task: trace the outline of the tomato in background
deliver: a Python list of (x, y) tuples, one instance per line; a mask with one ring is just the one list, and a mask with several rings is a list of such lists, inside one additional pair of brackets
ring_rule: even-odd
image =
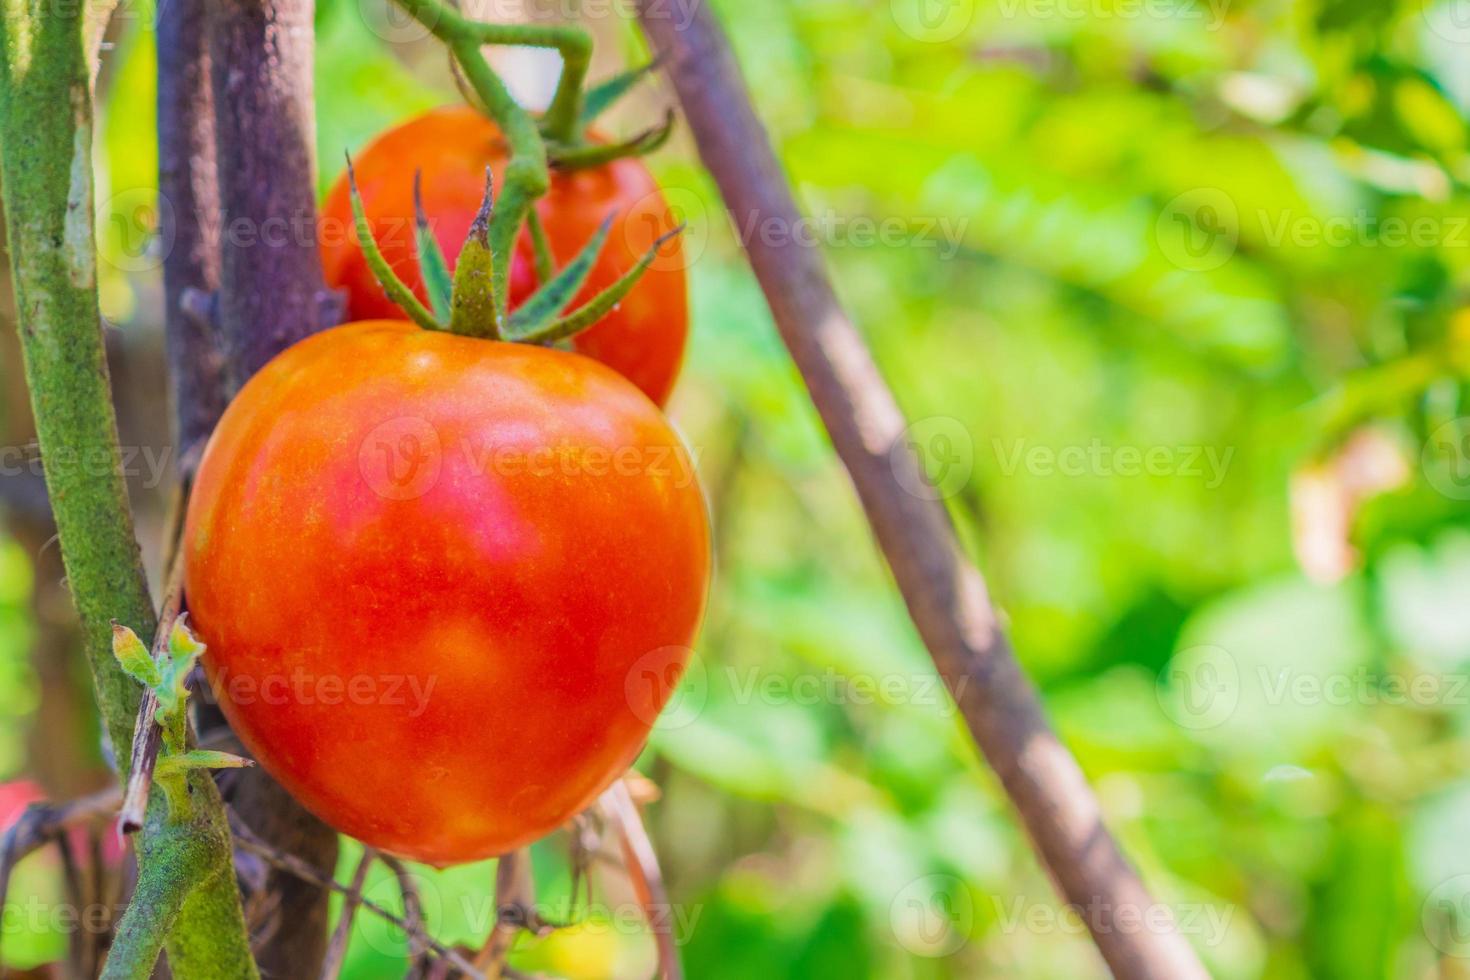
[[(468, 106), (435, 109), (383, 133), (352, 160), (365, 210), (384, 255), (400, 278), (427, 301), (414, 247), (414, 173), (421, 173), (423, 207), (451, 269), (482, 201), (486, 166), (490, 167), (498, 191), (509, 151), (494, 123)], [(569, 172), (553, 169), (550, 190), (536, 205), (558, 268), (574, 258), (611, 212), (617, 216), (604, 247), (572, 309), (630, 270), (657, 238), (677, 224), (645, 163), (635, 158), (624, 158), (596, 167)], [(628, 378), (659, 405), (665, 405), (679, 374), (688, 335), (688, 298), (681, 246), (677, 238), (663, 245), (658, 258), (628, 295), (602, 320), (573, 339), (573, 348), (606, 364)], [(386, 296), (370, 270), (356, 241), (346, 173), (331, 187), (323, 206), (321, 240), (327, 285), (347, 290), (349, 319), (407, 318)], [(512, 265), (509, 304), (518, 306), (537, 286), (529, 234), (522, 233)]]

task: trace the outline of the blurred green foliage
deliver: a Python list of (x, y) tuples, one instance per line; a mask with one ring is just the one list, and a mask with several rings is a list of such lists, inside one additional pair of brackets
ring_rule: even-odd
[[(1470, 287), (1469, 24), (1462, 5), (1376, 0), (723, 0), (717, 4), (844, 297), (915, 425), (911, 433), (1007, 616), (1015, 644), (1134, 859), (1219, 978), (1466, 976), (1470, 798), (1470, 531), (1465, 290)], [(686, 931), (676, 929), (690, 977), (1072, 978), (1104, 975), (1075, 919), (1059, 916), (1047, 881), (943, 694), (737, 248), (740, 235), (793, 231), (732, 228), (685, 140), (653, 161), (689, 228), (695, 339), (673, 413), (699, 455), (718, 530), (718, 574), (698, 661), (640, 764), (664, 792), (648, 815)], [(381, 0), (328, 0), (318, 14), (318, 133), (323, 185), (376, 130), (454, 95), (437, 52), (390, 24)], [(151, 34), (142, 15), (118, 41), (100, 151), (117, 221), (104, 222), (104, 255), (128, 256), (129, 208), (152, 182)], [(616, 880), (583, 926), (519, 950), (519, 964), (571, 977), (649, 976), (652, 942), (618, 915)], [(423, 873), (437, 935), (473, 943), (489, 923), (489, 867)], [(0, 637), (7, 703), (24, 712), (24, 567), (0, 552)], [(156, 272), (114, 261), (103, 304), (131, 329), (156, 329)], [(401, 976), (404, 937), (361, 915), (347, 975)], [(570, 895), (562, 841), (537, 848), (546, 900)], [(631, 61), (645, 57), (633, 28), (588, 5), (595, 28)], [(0, 743), (7, 772), (21, 769), (19, 729), (7, 722)], [(629, 130), (656, 112), (658, 93), (626, 111)], [(393, 906), (393, 885), (378, 868), (369, 892)]]

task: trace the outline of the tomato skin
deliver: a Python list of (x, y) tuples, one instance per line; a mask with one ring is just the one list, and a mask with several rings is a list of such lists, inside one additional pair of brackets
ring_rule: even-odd
[[(485, 167), (490, 166), (498, 194), (509, 153), (494, 123), (467, 105), (435, 109), (383, 133), (352, 161), (365, 210), (386, 259), (401, 279), (426, 301), (413, 238), (413, 183), (415, 172), (421, 172), (424, 209), (451, 269), (483, 199)], [(558, 268), (572, 260), (611, 212), (617, 215), (602, 252), (572, 309), (631, 269), (656, 238), (677, 224), (645, 164), (628, 157), (603, 166), (571, 172), (553, 170), (550, 190), (536, 205)], [(679, 372), (688, 335), (688, 300), (681, 245), (677, 239), (661, 247), (659, 257), (616, 308), (573, 340), (575, 349), (615, 368), (661, 406), (667, 402)], [(327, 285), (347, 290), (349, 319), (406, 318), (377, 284), (356, 242), (346, 173), (332, 186), (322, 207), (322, 254)], [(517, 306), (536, 286), (529, 234), (523, 233), (513, 260), (509, 303)]]
[(348, 324), (310, 337), (278, 356), (247, 383), (225, 413), (202, 459), (185, 523), (185, 585), (192, 623), (207, 646), (203, 666), (222, 708), (251, 755), (309, 809), (338, 829), (382, 850), (442, 866), (500, 854), (545, 835), (587, 806), (633, 762), (684, 664), (702, 612), (710, 568), (708, 516), (688, 455), (656, 406), (616, 373), (579, 354), (420, 330), (400, 320)]

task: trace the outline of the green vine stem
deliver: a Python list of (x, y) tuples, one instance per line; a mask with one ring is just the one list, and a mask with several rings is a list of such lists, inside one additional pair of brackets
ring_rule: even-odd
[[(68, 582), (78, 609), (104, 729), (117, 753), (127, 753), (142, 692), (112, 656), (112, 618), (145, 635), (153, 635), (155, 618), (137, 546), (123, 476), (97, 297), (91, 160), (92, 108), (83, 19), (96, 17), (102, 4), (57, 4), (39, 0), (6, 0), (0, 20), (0, 174), (9, 233), (11, 266), (25, 370)], [(170, 825), (161, 791), (154, 796), (140, 849), (139, 899), (130, 904), (108, 971), (115, 976), (146, 976), (166, 935), (173, 975), (182, 979), (254, 976), (234, 876), (221, 873), (232, 861), (223, 809), (211, 780), (191, 775), (198, 818)]]
[[(451, 47), (457, 59), (468, 73), (472, 60), (484, 64), (479, 48), (484, 45), (528, 46), (557, 50), (563, 62), (563, 69), (551, 101), (543, 117), (543, 125), (551, 138), (560, 142), (572, 142), (580, 126), (584, 83), (591, 60), (592, 39), (586, 31), (570, 25), (489, 23), (472, 20), (436, 0), (396, 0), (400, 5), (423, 26)], [(525, 115), (508, 95), (487, 93), (472, 76), (471, 84), (497, 122), (505, 126), (502, 113), (507, 103)], [(472, 55), (467, 59), (458, 48), (468, 46)], [(507, 137), (515, 140), (508, 130)]]
[(149, 848), (142, 848), (140, 866), (161, 870), (140, 874), (129, 907), (146, 906), (151, 912), (147, 915), (123, 915), (101, 976), (106, 980), (147, 980), (152, 974), (160, 949), (169, 933), (176, 925), (188, 894), (210, 870), (207, 847), (192, 835), (175, 829), (160, 828), (160, 832), (149, 836), (152, 846), (168, 851), (167, 861), (150, 860)]
[(491, 270), (491, 288), (495, 310), (494, 329), (500, 332), (507, 314), (510, 256), (522, 222), (536, 201), (550, 186), (546, 148), (537, 124), (517, 102), (483, 56), (481, 48), (489, 43), (550, 48), (559, 51), (564, 65), (545, 121), (549, 131), (570, 140), (580, 120), (582, 86), (591, 57), (591, 39), (583, 30), (568, 26), (482, 23), (468, 19), (438, 0), (395, 0), (411, 16), (447, 45), (465, 78), (503, 133), (511, 152), (489, 234), (490, 250), (496, 258)]
[(140, 632), (152, 634), (154, 614), (131, 521), (122, 473), (96, 294), (90, 154), (92, 125), (88, 71), (81, 42), (80, 6), (8, 1), (0, 25), (0, 169), (10, 240), (10, 256), (26, 375), (67, 576), (81, 619), (105, 729), (118, 753), (128, 747), (140, 692), (112, 660), (110, 619), (117, 618)]
[(118, 931), (134, 944), (110, 955), (103, 974), (104, 980), (148, 977), (163, 938), (180, 918), (193, 928), (179, 931), (168, 944), (171, 967), (179, 974), (178, 960), (197, 966), (199, 976), (253, 978), (258, 975), (245, 939), (243, 928), (232, 928), (231, 906), (238, 917), (240, 904), (235, 889), (228, 826), (208, 769), (249, 766), (248, 760), (227, 753), (190, 748), (187, 679), (204, 648), (179, 618), (174, 620), (157, 656), (132, 631), (114, 622), (112, 650), (122, 669), (154, 695), (162, 742), (154, 779), (154, 800), (161, 796), (164, 802), (151, 804), (141, 852), (138, 893), (125, 912)]
[[(139, 849), (139, 877), (132, 898), (120, 922), (101, 975), (101, 980), (145, 980), (152, 975), (162, 941), (173, 976), (216, 980), (259, 980), (244, 929), (233, 866), (229, 826), (207, 771), (201, 768), (188, 774), (189, 793), (195, 800), (191, 819), (177, 820), (166, 805), (151, 806)], [(215, 805), (199, 805), (212, 797)]]

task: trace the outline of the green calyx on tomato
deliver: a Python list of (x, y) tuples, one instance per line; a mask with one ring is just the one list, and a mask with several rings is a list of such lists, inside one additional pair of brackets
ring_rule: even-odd
[(633, 289), (665, 243), (683, 231), (682, 224), (658, 237), (630, 269), (569, 313), (566, 309), (582, 288), (599, 256), (616, 215), (611, 212), (574, 258), (558, 271), (553, 271), (553, 261), (537, 219), (530, 218), (538, 272), (543, 272), (540, 285), (512, 313), (505, 313), (506, 303), (496, 301), (495, 282), (509, 282), (511, 254), (492, 248), (492, 230), (495, 220), (491, 171), (486, 167), (484, 198), (459, 254), (453, 276), (423, 209), (419, 176), (415, 176), (415, 243), (420, 271), (430, 301), (426, 306), (395, 272), (379, 248), (364, 209), (349, 154), (347, 172), (356, 237), (366, 261), (387, 294), (419, 327), (487, 339), (549, 345), (564, 341), (597, 323)]
[[(607, 141), (588, 127), (650, 72), (649, 64), (584, 89), (594, 47), (590, 34), (575, 25), (494, 23), (474, 20), (443, 0), (394, 0), (448, 49), (466, 105), (434, 110), (382, 133), (358, 158), (363, 208), (371, 217), (380, 255), (369, 256), (353, 235), (322, 240), (322, 258), (328, 286), (346, 291), (350, 319), (411, 318), (423, 325), (449, 323), (449, 330), (550, 343), (570, 338), (570, 347), (619, 371), (659, 406), (666, 404), (678, 376), (689, 328), (683, 252), (674, 240), (653, 260), (654, 237), (676, 225), (668, 203), (639, 157), (661, 145), (671, 132), (673, 116), (626, 141)], [(554, 49), (562, 60), (561, 74), (545, 112), (535, 116), (519, 104), (483, 54), (487, 44)], [(491, 314), (455, 322), (450, 272), (482, 201), (481, 176), (487, 166), (496, 173), (498, 199), (477, 244), (489, 249), (488, 283), (478, 282), (479, 298), (466, 298), (461, 307), (489, 309)], [(560, 262), (572, 269), (610, 211), (617, 215), (574, 302), (580, 307), (563, 319), (564, 304), (549, 321), (518, 320), (512, 337), (511, 313), (537, 285), (550, 283)], [(323, 206), (324, 227), (338, 229), (360, 225), (345, 175), (331, 189)], [(385, 297), (382, 258), (420, 302), (416, 308), (394, 284), (395, 299)], [(436, 255), (421, 222), (413, 242), (401, 232), (427, 213), (444, 262)], [(409, 200), (410, 177), (422, 173), (417, 201)], [(553, 306), (543, 296), (535, 311)]]
[[(440, 324), (448, 321), (451, 312), (444, 306), (462, 248), (484, 207), (486, 167), (494, 172), (496, 200), (492, 220), (508, 221), (516, 198), (511, 189), (514, 146), (505, 129), (470, 104), (436, 108), (389, 127), (353, 155), (353, 167), (377, 248), (399, 278)], [(571, 306), (579, 307), (632, 271), (652, 246), (679, 223), (675, 206), (641, 159), (624, 158), (596, 167), (571, 171), (552, 167), (548, 192), (523, 211), (518, 234), (508, 246), (513, 255), (504, 286), (492, 278), (495, 300), (506, 301), (501, 324), (561, 267), (573, 264), (610, 213), (616, 216), (592, 268)], [(687, 255), (681, 236), (666, 242), (633, 288), (597, 324), (571, 338), (570, 347), (623, 373), (658, 405), (666, 404), (677, 382), (689, 336)], [(358, 242), (350, 184), (345, 169), (324, 198), (322, 209), (322, 261), (327, 284), (346, 293), (348, 319), (411, 319), (388, 295)], [(487, 223), (482, 240), (504, 253), (508, 247)], [(427, 247), (431, 232), (438, 249)]]

